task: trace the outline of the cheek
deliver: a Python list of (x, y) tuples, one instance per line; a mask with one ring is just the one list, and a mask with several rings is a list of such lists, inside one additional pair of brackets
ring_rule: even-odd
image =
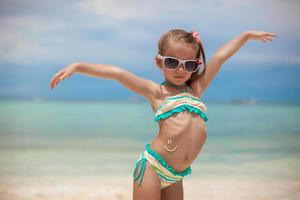
[(164, 70), (164, 75), (166, 78), (173, 79), (174, 75), (175, 75), (175, 71), (171, 71), (167, 70), (164, 69), (163, 72)]
[(164, 73), (166, 76), (174, 74), (173, 73), (173, 71), (168, 70), (164, 69), (163, 68)]

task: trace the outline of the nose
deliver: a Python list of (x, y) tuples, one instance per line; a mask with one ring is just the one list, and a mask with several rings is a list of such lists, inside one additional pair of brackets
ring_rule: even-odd
[(183, 64), (181, 63), (178, 69), (178, 71), (185, 71)]

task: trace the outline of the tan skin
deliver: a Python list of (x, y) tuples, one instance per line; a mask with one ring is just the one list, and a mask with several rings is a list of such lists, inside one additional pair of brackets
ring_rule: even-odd
[[(196, 114), (185, 111), (180, 113), (175, 114), (170, 117), (159, 122), (159, 132), (151, 143), (151, 148), (163, 157), (166, 161), (168, 165), (178, 172), (182, 171), (191, 165), (201, 150), (206, 140), (206, 131), (205, 124), (202, 118)], [(80, 73), (96, 77), (116, 80), (129, 89), (145, 97), (149, 102), (154, 113), (165, 98), (181, 93), (174, 88), (166, 85), (160, 85), (150, 80), (139, 77), (128, 71), (115, 66), (109, 65), (81, 63), (74, 63), (64, 68), (54, 75), (50, 82), (50, 88), (52, 89), (61, 81), (75, 73)], [(218, 72), (222, 64), (237, 51), (249, 40), (259, 40), (264, 42), (271, 41), (275, 34), (261, 31), (247, 31), (242, 33), (218, 49), (209, 62), (208, 62), (205, 74), (196, 78), (191, 84), (191, 88), (190, 93), (195, 97), (200, 98), (215, 76)], [(160, 190), (160, 180), (148, 161), (142, 183), (138, 187), (137, 182), (133, 182), (133, 200), (141, 199), (162, 200), (182, 200), (184, 195), (183, 192), (183, 180), (177, 182), (164, 189)], [(163, 54), (182, 59), (195, 59), (195, 51), (192, 46), (181, 42), (171, 42)], [(156, 64), (163, 72), (165, 79), (182, 88), (183, 84), (190, 78), (191, 73), (185, 71), (181, 65), (176, 71), (170, 71), (163, 68), (161, 60), (156, 57)], [(173, 152), (166, 151), (163, 147), (165, 145), (171, 148), (178, 144), (178, 148)], [(172, 144), (167, 143), (168, 139), (172, 139)], [(175, 76), (181, 76), (180, 80)]]
[[(154, 139), (151, 144), (151, 148), (159, 154), (163, 156), (168, 164), (176, 171), (179, 172), (183, 171), (190, 166), (192, 162), (196, 157), (204, 144), (206, 137), (205, 125), (203, 119), (196, 114), (185, 111), (183, 112), (174, 114), (173, 116), (159, 122), (159, 133)], [(170, 56), (186, 60), (191, 59), (196, 59), (196, 54), (193, 47), (182, 42), (172, 42), (169, 44), (170, 48), (166, 48), (164, 54)], [(185, 71), (182, 65), (176, 71), (171, 71), (163, 68), (161, 59), (156, 58), (156, 63), (158, 67), (162, 69), (166, 79), (182, 88), (185, 82), (190, 78), (192, 73)], [(162, 84), (161, 89), (161, 99), (153, 100), (151, 105), (154, 110), (158, 108), (165, 98), (181, 93), (181, 92), (174, 88)], [(173, 149), (177, 144), (178, 148), (172, 153), (161, 147), (166, 146), (170, 149)], [(188, 91), (194, 96), (197, 97), (197, 93), (192, 90)], [(172, 139), (172, 143), (168, 145), (168, 139)], [(184, 78), (176, 78), (176, 76), (181, 76)]]

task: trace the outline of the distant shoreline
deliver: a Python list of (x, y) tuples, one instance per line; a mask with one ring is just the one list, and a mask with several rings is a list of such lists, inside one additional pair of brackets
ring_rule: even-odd
[[(148, 103), (148, 101), (146, 100), (141, 99), (137, 98), (121, 99), (75, 99), (64, 98), (58, 99), (34, 98), (1, 98), (0, 96), (0, 102), (5, 102), (9, 101), (18, 102), (39, 102), (43, 103), (52, 102), (68, 102), (73, 103), (71, 102), (80, 103)], [(202, 100), (207, 104), (219, 104), (238, 105), (236, 106), (243, 105), (265, 105), (269, 104), (280, 105), (300, 105), (300, 101), (283, 101), (257, 100), (253, 101), (250, 99), (234, 99), (225, 101), (217, 100)]]

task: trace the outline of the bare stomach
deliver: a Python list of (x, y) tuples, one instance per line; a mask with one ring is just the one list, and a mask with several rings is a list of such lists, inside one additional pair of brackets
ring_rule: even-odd
[(161, 121), (159, 134), (155, 137), (151, 144), (151, 148), (157, 153), (165, 159), (167, 164), (171, 167), (177, 172), (181, 172), (191, 165), (201, 150), (206, 140), (206, 130), (205, 125), (203, 119), (196, 114), (185, 111), (186, 112), (179, 113)]

